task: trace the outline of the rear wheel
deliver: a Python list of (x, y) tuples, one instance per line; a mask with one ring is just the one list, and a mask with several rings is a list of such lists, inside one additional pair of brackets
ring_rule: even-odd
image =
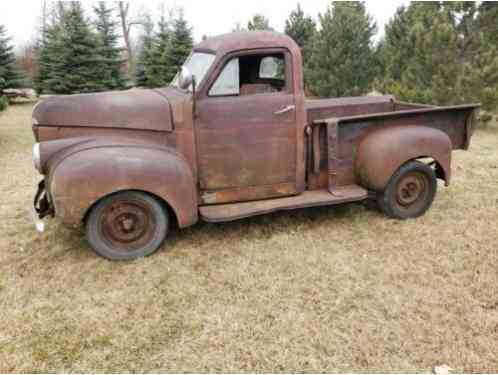
[(151, 254), (157, 250), (167, 235), (169, 224), (169, 218), (166, 209), (152, 196), (139, 192), (128, 191), (114, 194), (104, 198), (93, 207), (87, 219), (86, 226), (86, 236), (89, 243), (99, 255), (112, 260), (129, 260), (144, 257)]
[(423, 215), (431, 205), (434, 199), (437, 188), (437, 181), (434, 170), (429, 166), (419, 161), (410, 161), (399, 168), (390, 179), (384, 192), (378, 195), (378, 200), (379, 206), (384, 213), (390, 217), (402, 219), (413, 218)]

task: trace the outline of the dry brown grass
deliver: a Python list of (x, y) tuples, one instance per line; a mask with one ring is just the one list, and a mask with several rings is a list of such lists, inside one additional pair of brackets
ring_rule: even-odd
[(379, 213), (357, 205), (286, 212), (227, 224), (201, 224), (174, 235), (167, 245), (152, 257), (129, 263), (109, 262), (93, 254), (79, 231), (68, 230), (51, 220), (48, 231), (41, 235), (34, 232), (29, 212), (37, 176), (31, 164), (30, 106), (11, 106), (6, 113), (0, 114), (0, 165), (3, 173), (0, 182), (0, 371), (114, 372), (125, 371), (161, 372), (170, 371), (333, 371), (379, 371), (428, 372), (437, 364), (446, 364), (458, 371), (498, 372), (498, 132), (479, 132), (474, 138), (470, 152), (455, 153), (452, 186), (440, 189), (432, 209), (421, 219), (405, 221), (388, 220)]

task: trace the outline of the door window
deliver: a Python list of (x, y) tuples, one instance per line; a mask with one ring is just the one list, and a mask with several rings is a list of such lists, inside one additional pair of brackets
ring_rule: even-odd
[(283, 53), (275, 53), (271, 54), (252, 54), (244, 56), (235, 57), (228, 62), (223, 69), (209, 91), (209, 96), (243, 96), (284, 91), (286, 86), (285, 77), (285, 58)]

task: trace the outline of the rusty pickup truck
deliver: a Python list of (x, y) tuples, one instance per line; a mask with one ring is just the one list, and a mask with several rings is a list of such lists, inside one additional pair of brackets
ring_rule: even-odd
[(40, 101), (33, 110), (33, 130), (36, 141), (33, 152), (35, 168), (43, 175), (34, 201), (38, 225), (46, 215), (53, 215), (69, 227), (83, 226), (89, 243), (99, 255), (115, 260), (132, 259), (149, 255), (160, 247), (173, 224), (180, 228), (191, 226), (199, 220), (210, 222), (229, 221), (281, 210), (338, 204), (376, 199), (380, 208), (387, 216), (401, 219), (418, 217), (426, 211), (435, 197), (438, 179), (450, 184), (452, 150), (469, 148), (477, 104), (442, 107), (398, 102), (391, 96), (375, 96), (329, 99), (306, 99), (304, 93), (302, 59), (299, 47), (287, 36), (271, 32), (243, 32), (224, 35), (205, 40), (196, 46), (169, 87), (55, 97)]

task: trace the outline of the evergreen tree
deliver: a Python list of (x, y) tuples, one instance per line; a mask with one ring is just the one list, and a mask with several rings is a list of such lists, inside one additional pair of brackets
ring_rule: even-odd
[(85, 19), (81, 4), (77, 2), (73, 2), (63, 16), (61, 22), (61, 29), (56, 42), (59, 47), (57, 50), (58, 56), (57, 60), (52, 63), (51, 69), (52, 71), (47, 83), (50, 92), (57, 94), (68, 94), (101, 91), (105, 88), (99, 81), (99, 77), (100, 59), (98, 53), (98, 44), (96, 36), (91, 31)]
[(408, 8), (400, 7), (386, 28), (385, 39), (381, 42), (380, 54), (383, 70), (375, 86), (384, 92), (393, 94), (401, 100), (444, 105), (478, 101), (483, 103), (483, 107), (488, 110), (495, 109), (498, 104), (498, 58), (496, 28), (497, 7), (472, 2), (440, 3), (436, 2), (424, 3), (412, 2)]
[(372, 19), (367, 13), (364, 3), (358, 2), (333, 2), (324, 15), (319, 15), (320, 29), (314, 36), (310, 57), (306, 65), (306, 74), (308, 81), (308, 86), (312, 94), (322, 97), (360, 95), (366, 93), (373, 79), (375, 71), (374, 63), (375, 59), (374, 50), (372, 46), (372, 38), (376, 30), (376, 26)]
[(119, 37), (116, 32), (117, 22), (113, 20), (113, 9), (106, 6), (105, 2), (101, 1), (94, 9), (96, 16), (95, 26), (97, 31), (98, 53), (100, 60), (100, 67), (99, 78), (103, 87), (113, 90), (118, 89), (123, 89), (125, 86), (125, 80), (122, 73), (122, 67), (125, 61), (121, 56), (123, 49), (117, 46)]
[(481, 102), (483, 110), (490, 111), (496, 111), (498, 108), (498, 21), (498, 4), (495, 2), (483, 2), (479, 4), (474, 3), (466, 4), (467, 5), (462, 12), (461, 8), (455, 10), (461, 19), (458, 32), (466, 36), (463, 40), (461, 47), (464, 52), (460, 53), (464, 68), (462, 72), (462, 87), (464, 91), (464, 96), (465, 101)]
[(19, 87), (22, 83), (22, 76), (18, 70), (16, 66), (15, 56), (13, 51), (13, 47), (10, 43), (10, 38), (6, 36), (6, 31), (3, 25), (0, 25), (0, 97), (4, 89), (15, 88)]
[(83, 10), (79, 2), (72, 2), (62, 11), (54, 24), (47, 29), (42, 38), (38, 52), (38, 59), (40, 66), (35, 82), (39, 93), (68, 94), (101, 91), (106, 88), (100, 81), (101, 64), (102, 60), (99, 56), (99, 44), (96, 36), (90, 29), (84, 17)]
[(248, 23), (247, 28), (249, 30), (268, 30), (272, 31), (274, 29), (270, 26), (269, 19), (262, 14), (255, 14), (252, 18)]
[(285, 33), (289, 36), (303, 49), (309, 46), (316, 30), (315, 22), (310, 16), (305, 16), (303, 12), (299, 3), (297, 5), (297, 9), (292, 11), (289, 16), (285, 23)]
[[(303, 58), (303, 63), (306, 64), (309, 58), (310, 51), (311, 47), (312, 39), (316, 31), (316, 25), (314, 20), (310, 16), (305, 16), (299, 3), (297, 5), (297, 9), (292, 11), (285, 23), (285, 33), (289, 36), (300, 46)], [(307, 77), (305, 73), (305, 83), (307, 83)]]
[(54, 24), (56, 25), (47, 26), (43, 33), (40, 42), (39, 40), (35, 49), (35, 54), (38, 66), (38, 69), (34, 77), (34, 86), (36, 91), (39, 95), (43, 94), (50, 93), (50, 89), (48, 83), (51, 76), (55, 73), (52, 68), (57, 61), (58, 56), (62, 53), (59, 35), (61, 31), (60, 24)]
[(154, 64), (156, 45), (156, 41), (154, 37), (154, 26), (150, 15), (146, 15), (144, 23), (144, 33), (141, 39), (141, 48), (137, 59), (136, 76), (136, 82), (137, 86), (151, 88), (161, 86), (157, 84), (157, 76), (155, 75)]
[(155, 78), (155, 83), (156, 87), (164, 86), (171, 81), (170, 77), (171, 71), (169, 58), (169, 54), (172, 47), (173, 33), (170, 27), (170, 24), (165, 17), (163, 13), (158, 23), (158, 32), (156, 38), (156, 45), (153, 53), (154, 55), (153, 59), (154, 63), (153, 66), (153, 75)]
[(188, 27), (188, 23), (183, 16), (183, 12), (180, 12), (179, 17), (173, 21), (173, 28), (170, 45), (167, 51), (166, 61), (167, 71), (164, 79), (167, 84), (172, 81), (179, 69), (184, 63), (186, 59), (189, 55), (193, 46), (192, 29)]

